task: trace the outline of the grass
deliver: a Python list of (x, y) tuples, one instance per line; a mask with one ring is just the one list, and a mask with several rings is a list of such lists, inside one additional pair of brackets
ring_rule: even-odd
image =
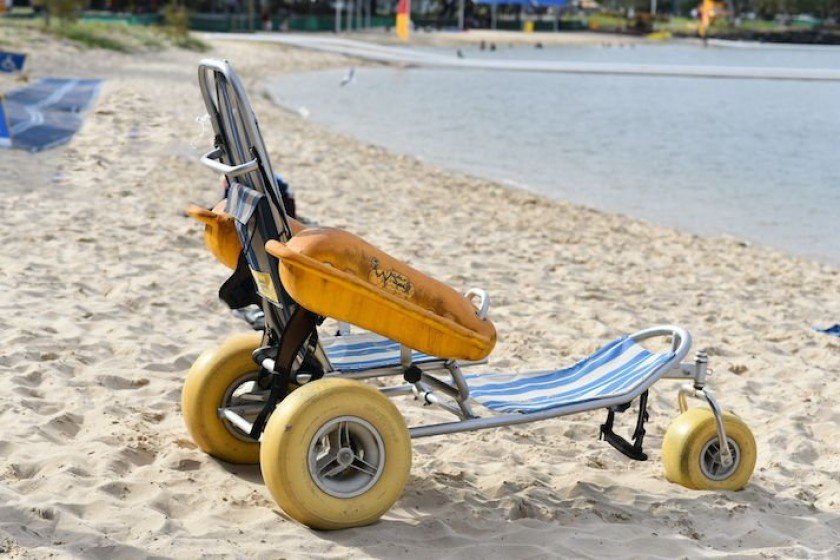
[(673, 33), (696, 33), (700, 22), (696, 19), (681, 17), (671, 17), (667, 22), (659, 21), (654, 24), (655, 29), (658, 31), (667, 31)]
[(96, 22), (75, 22), (75, 23), (52, 25), (49, 30), (50, 33), (60, 38), (66, 39), (88, 48), (96, 48), (124, 52), (134, 52), (140, 50), (162, 50), (165, 46), (162, 40), (158, 40), (151, 36), (146, 36), (145, 29), (142, 34), (124, 24), (115, 24)]
[(170, 40), (174, 46), (186, 50), (198, 52), (204, 52), (210, 49), (208, 45), (200, 39), (189, 34), (185, 36), (171, 38)]
[(605, 31), (615, 31), (620, 28), (625, 28), (629, 22), (625, 18), (609, 14), (592, 14), (587, 18), (590, 28)]
[(163, 50), (172, 47), (201, 52), (208, 50), (209, 46), (199, 39), (188, 34), (173, 33), (164, 26), (148, 26), (130, 25), (120, 22), (82, 21), (64, 23), (53, 20), (50, 26), (46, 27), (43, 19), (12, 20), (3, 18), (0, 22), (0, 27), (11, 31), (35, 33), (39, 32), (69, 41), (84, 48), (102, 49), (126, 53)]

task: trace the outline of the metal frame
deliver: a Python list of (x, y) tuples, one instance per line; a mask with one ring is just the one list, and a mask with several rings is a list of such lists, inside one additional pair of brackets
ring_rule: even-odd
[[(686, 330), (678, 326), (664, 325), (638, 331), (628, 336), (637, 343), (660, 337), (671, 337), (673, 357), (631, 391), (605, 399), (598, 399), (534, 413), (516, 413), (498, 414), (482, 417), (473, 413), (469, 399), (469, 389), (461, 370), (461, 363), (453, 361), (446, 362), (446, 368), (452, 379), (451, 384), (430, 373), (438, 369), (427, 364), (415, 365), (422, 371), (419, 382), (384, 387), (379, 390), (388, 397), (412, 395), (426, 406), (435, 406), (456, 416), (456, 421), (410, 427), (409, 432), (412, 439), (515, 425), (550, 419), (588, 411), (602, 409), (631, 402), (661, 379), (691, 379), (693, 383), (682, 386), (678, 393), (678, 403), (681, 413), (687, 410), (687, 396), (705, 400), (713, 414), (719, 439), (722, 443), (727, 440), (721, 409), (712, 395), (705, 387), (706, 379), (709, 374), (707, 355), (699, 351), (693, 363), (682, 362), (690, 350), (692, 338)], [(360, 380), (398, 375), (404, 373), (403, 367), (390, 367), (347, 373), (332, 371), (326, 376), (338, 376)], [(235, 412), (222, 407), (218, 414), (245, 431), (249, 431), (251, 424)], [(721, 455), (724, 466), (730, 466), (734, 460), (727, 445), (721, 445)], [(267, 358), (261, 365), (269, 369), (273, 366), (273, 361)], [(299, 383), (309, 380), (298, 378)]]
[[(409, 429), (412, 438), (424, 437), (527, 423), (547, 419), (624, 404), (633, 400), (651, 387), (655, 382), (664, 377), (676, 367), (682, 368), (681, 360), (689, 353), (691, 338), (688, 332), (679, 327), (666, 325), (647, 329), (631, 334), (630, 338), (637, 342), (653, 338), (667, 336), (673, 337), (673, 345), (674, 357), (663, 365), (642, 383), (627, 393), (604, 399), (597, 399), (580, 403), (574, 405), (526, 414), (518, 413), (501, 414), (485, 417), (464, 418), (460, 421), (413, 427)], [(461, 374), (460, 381), (466, 385)], [(681, 372), (679, 378), (684, 378)], [(433, 389), (429, 391), (434, 394)]]
[[(412, 438), (417, 438), (521, 424), (625, 404), (639, 397), (660, 379), (691, 379), (693, 383), (684, 385), (677, 394), (680, 411), (687, 410), (687, 396), (705, 400), (712, 411), (721, 443), (721, 454), (724, 465), (729, 466), (733, 461), (727, 441), (721, 410), (713, 396), (705, 388), (708, 361), (705, 353), (698, 353), (694, 363), (682, 363), (690, 348), (692, 340), (690, 335), (683, 327), (664, 325), (641, 330), (629, 336), (633, 341), (639, 342), (659, 337), (671, 337), (673, 357), (637, 386), (626, 393), (528, 414), (511, 413), (480, 417), (472, 411), (468, 386), (460, 366), (469, 364), (443, 360), (421, 364), (411, 364), (411, 349), (403, 347), (401, 351), (401, 365), (347, 373), (335, 370), (320, 345), (315, 350), (315, 354), (322, 363), (327, 376), (340, 376), (355, 379), (366, 379), (412, 373), (411, 382), (381, 389), (382, 393), (390, 397), (412, 394), (426, 405), (436, 406), (456, 416), (456, 421), (410, 427), (409, 432)], [(199, 66), (199, 85), (217, 137), (216, 147), (200, 159), (204, 165), (231, 178), (239, 178), (268, 197), (273, 217), (281, 240), (288, 240), (292, 234), (281, 197), (256, 118), (244, 89), (236, 74), (226, 61), (202, 60)], [(279, 336), (290, 312), (282, 305), (274, 305), (266, 300), (264, 306), (266, 314), (266, 328)], [(252, 424), (231, 408), (219, 408), (219, 415), (246, 433), (251, 433)], [(491, 300), (484, 290), (470, 289), (465, 296), (471, 301), (478, 299), (476, 314), (481, 318), (486, 317)], [(271, 278), (278, 293), (282, 291), (274, 257), (269, 256)], [(275, 362), (263, 354), (258, 365), (269, 371), (274, 371)], [(268, 400), (263, 391), (254, 391), (248, 398), (257, 404)], [(443, 369), (448, 372), (451, 383), (432, 374)], [(308, 382), (310, 376), (298, 375), (295, 379), (299, 384)]]

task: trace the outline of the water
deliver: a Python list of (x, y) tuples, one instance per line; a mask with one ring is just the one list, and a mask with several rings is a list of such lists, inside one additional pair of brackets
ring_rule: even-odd
[[(313, 120), (397, 152), (414, 155), (438, 165), (527, 188), (541, 194), (704, 234), (727, 234), (840, 265), (840, 83), (515, 73), (493, 71), (373, 68), (362, 67), (348, 86), (338, 87), (347, 69), (284, 76), (270, 85), (282, 105), (306, 108)], [(500, 47), (495, 53), (463, 47), (464, 56), (690, 65), (840, 68), (840, 48), (769, 48), (749, 49), (705, 48), (683, 45), (654, 45), (631, 48), (574, 47), (537, 49)]]

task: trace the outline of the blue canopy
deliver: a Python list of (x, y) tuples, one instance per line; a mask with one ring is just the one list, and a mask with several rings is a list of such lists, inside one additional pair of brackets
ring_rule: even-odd
[(529, 5), (533, 7), (540, 7), (553, 6), (558, 7), (568, 5), (568, 0), (473, 0), (476, 4), (515, 5)]

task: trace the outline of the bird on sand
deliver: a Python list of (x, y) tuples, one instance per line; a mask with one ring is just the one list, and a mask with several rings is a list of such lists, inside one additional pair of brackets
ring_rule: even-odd
[(343, 87), (353, 82), (355, 78), (355, 67), (351, 67), (340, 83), (340, 87)]

